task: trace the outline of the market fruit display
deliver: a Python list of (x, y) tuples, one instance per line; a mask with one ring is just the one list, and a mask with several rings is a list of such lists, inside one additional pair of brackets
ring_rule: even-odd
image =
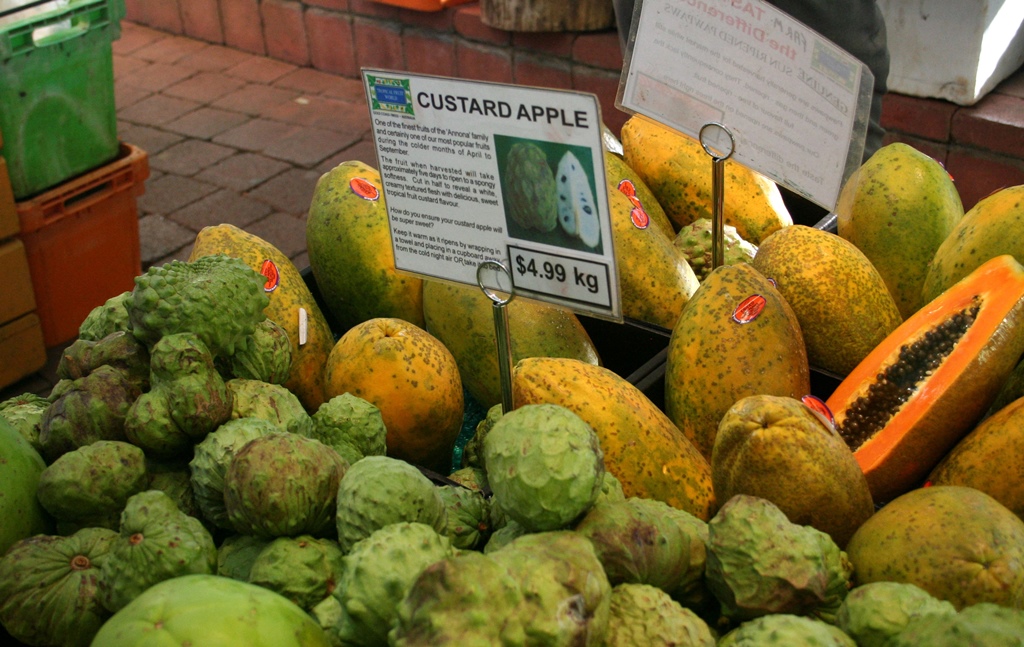
[(518, 405), (549, 403), (561, 405), (573, 411), (591, 426), (597, 435), (602, 449), (605, 468), (619, 480), (626, 495), (657, 499), (705, 520), (711, 517), (716, 506), (711, 484), (710, 465), (700, 452), (646, 395), (626, 380), (607, 369), (564, 358), (528, 358), (518, 362), (513, 369), (513, 399)]
[(796, 313), (805, 342), (810, 365), (841, 377), (846, 376), (873, 349), (904, 320), (883, 279), (869, 259), (849, 241), (825, 231), (802, 225), (794, 225), (779, 230), (760, 242), (752, 266), (775, 283), (779, 291)]
[[(434, 280), (423, 280), (423, 309), (426, 331), (442, 342), (455, 359), (463, 387), (480, 405), (488, 408), (501, 402), (501, 381), (494, 318), (494, 302), (477, 286)], [(570, 357), (593, 364), (600, 364), (601, 360), (593, 341), (577, 315), (567, 308), (530, 299), (517, 297), (510, 300), (505, 307), (509, 333), (511, 358), (513, 363), (525, 357)]]
[(800, 398), (810, 392), (810, 368), (799, 322), (792, 308), (770, 281), (748, 264), (717, 267), (703, 282), (683, 309), (671, 332), (666, 359), (664, 386), (665, 413), (709, 462), (721, 418), (737, 400), (750, 395), (774, 395)]
[(938, 599), (948, 601), (959, 610), (981, 602), (989, 602), (1012, 608), (1024, 608), (1024, 521), (985, 493), (968, 487), (947, 485), (917, 488), (889, 502), (859, 528), (847, 545), (847, 554), (854, 567), (854, 578), (860, 584), (881, 581), (907, 582), (916, 585)]
[[(290, 364), (286, 380), (280, 381), (300, 398), (307, 409), (312, 413), (325, 399), (323, 376), (323, 365), (334, 343), (334, 336), (324, 314), (294, 263), (275, 246), (262, 238), (227, 223), (202, 229), (196, 237), (188, 260), (194, 260), (203, 256), (219, 254), (240, 258), (251, 268), (265, 276), (264, 291), (270, 300), (264, 310), (267, 319), (283, 329), (291, 350)], [(240, 375), (274, 382), (261, 376)]]
[[(698, 141), (642, 115), (634, 115), (627, 120), (621, 130), (624, 162), (642, 178), (678, 231), (698, 219), (712, 217), (712, 160)], [(740, 237), (758, 246), (769, 234), (794, 223), (778, 187), (772, 180), (741, 165), (734, 160), (728, 159), (724, 163), (724, 189), (723, 212), (724, 223), (735, 227)]]
[(922, 289), (922, 303), (930, 301), (988, 260), (996, 256), (1008, 254), (1024, 264), (1024, 236), (1021, 231), (1024, 220), (1024, 184), (1000, 189), (979, 201), (967, 211), (936, 251), (930, 263)]
[(340, 164), (320, 177), (315, 187), (306, 223), (306, 239), (310, 268), (328, 310), (337, 322), (339, 334), (358, 324), (375, 317), (400, 318), (420, 327), (424, 326), (422, 307), (422, 279), (396, 272), (389, 225), (380, 175), (377, 170), (362, 162), (348, 161)]
[(368, 401), (380, 409), (387, 430), (386, 443), (388, 455), (444, 472), (450, 471), (453, 446), (460, 431), (464, 412), (464, 393), (458, 366), (451, 352), (435, 337), (419, 326), (403, 319), (380, 317), (366, 320), (352, 327), (341, 336), (328, 356), (325, 375), (328, 399), (349, 392)]
[[(235, 258), (212, 255), (141, 276), (136, 289), (95, 308), (61, 358), (60, 379), (48, 394), (1, 403), (0, 441), (0, 537), (11, 536), (0, 559), (0, 620), (8, 634), (29, 644), (152, 644), (161, 640), (209, 644), (418, 645), (648, 644), (664, 635), (698, 644), (944, 645), (962, 635), (983, 644), (1019, 640), (1024, 602), (1024, 523), (991, 484), (1017, 489), (1012, 372), (1024, 353), (1017, 309), (1024, 271), (1007, 255), (992, 262), (1001, 269), (951, 288), (906, 320), (913, 326), (879, 342), (880, 363), (855, 366), (833, 391), (857, 397), (832, 399), (813, 362), (809, 384), (799, 367), (773, 371), (773, 382), (800, 381), (794, 394), (731, 394), (716, 377), (744, 365), (740, 359), (705, 360), (699, 392), (722, 409), (706, 457), (665, 412), (651, 374), (623, 376), (596, 363), (567, 357), (522, 357), (514, 365), (512, 406), (476, 407), (455, 361), (444, 364), (446, 392), (406, 389), (388, 402), (400, 414), (434, 400), (456, 421), (441, 450), (393, 455), (390, 422), (384, 405), (347, 388), (310, 409), (289, 386), (292, 340), (261, 306), (268, 277)], [(873, 475), (843, 438), (861, 395), (881, 392), (895, 412), (874, 438), (886, 467)], [(716, 306), (750, 326), (766, 315), (760, 300), (797, 311), (782, 282), (751, 273), (737, 302), (727, 290)], [(379, 358), (324, 359), (323, 374), (340, 369), (383, 388), (425, 382), (420, 352), (397, 362), (416, 376), (383, 369)], [(836, 287), (821, 313), (822, 329), (844, 342), (834, 328), (849, 310), (873, 309)], [(736, 340), (727, 343), (753, 374), (771, 363), (767, 342)], [(927, 368), (911, 370), (910, 396), (884, 390), (911, 355), (925, 356)], [(987, 476), (990, 485), (945, 484), (933, 467), (945, 458), (962, 475)], [(440, 293), (437, 304), (457, 341), (467, 309)], [(607, 344), (633, 351), (632, 325), (621, 325), (609, 339), (590, 339), (595, 354)], [(961, 454), (940, 421), (987, 441)], [(813, 247), (830, 248), (841, 237), (832, 236), (791, 254), (793, 262), (816, 265)], [(582, 341), (553, 322), (542, 331), (553, 344)], [(728, 341), (713, 324), (694, 323), (693, 339)], [(125, 411), (142, 406), (160, 413), (144, 424), (126, 422)], [(230, 402), (228, 419), (206, 419), (207, 404)], [(26, 447), (37, 469), (21, 473), (12, 457)], [(148, 311), (139, 336), (131, 315), (137, 296)], [(777, 335), (796, 354), (809, 343), (792, 333)], [(716, 268), (715, 273), (757, 272), (757, 262)], [(660, 364), (667, 380), (670, 336), (664, 335)], [(611, 185), (635, 210), (638, 181), (631, 180), (635, 195)], [(430, 358), (452, 343), (435, 335)], [(207, 296), (183, 304), (177, 289)], [(900, 484), (876, 497), (872, 483)], [(253, 448), (280, 441), (260, 459)]]
[(811, 526), (829, 535), (840, 548), (844, 547), (857, 528), (874, 513), (874, 505), (867, 481), (848, 446), (833, 428), (800, 399), (785, 396), (751, 395), (738, 400), (723, 416), (715, 440), (711, 462), (714, 491), (718, 500), (726, 501), (738, 494), (756, 496), (772, 502), (794, 523)]
[(882, 341), (835, 389), (827, 401), (839, 433), (845, 438), (867, 478), (874, 500), (883, 502), (917, 486), (953, 446), (972, 429), (992, 403), (1024, 351), (1024, 328), (1019, 323), (1024, 311), (1024, 267), (1008, 255), (991, 259), (909, 318)]
[(964, 209), (952, 178), (939, 162), (905, 143), (894, 142), (880, 148), (847, 179), (842, 188), (835, 209), (838, 235), (852, 243), (865, 254), (879, 272), (892, 294), (903, 318), (909, 317), (923, 305), (922, 289), (929, 266), (937, 250), (963, 217)]

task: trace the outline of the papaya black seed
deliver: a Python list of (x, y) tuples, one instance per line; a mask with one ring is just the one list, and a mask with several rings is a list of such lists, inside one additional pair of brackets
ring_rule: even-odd
[(981, 307), (975, 303), (969, 307), (951, 315), (915, 341), (900, 348), (896, 361), (878, 373), (873, 383), (868, 386), (867, 393), (856, 400), (847, 408), (844, 419), (836, 428), (853, 452), (882, 429), (908, 399), (916, 392), (918, 385), (927, 379), (942, 363), (974, 322)]

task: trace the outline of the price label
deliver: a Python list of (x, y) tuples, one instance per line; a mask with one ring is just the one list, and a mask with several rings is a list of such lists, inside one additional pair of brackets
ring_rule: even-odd
[(509, 257), (512, 262), (512, 278), (516, 291), (537, 296), (553, 296), (579, 303), (604, 307), (610, 307), (609, 268), (605, 264), (587, 261), (577, 258), (513, 246), (509, 246)]

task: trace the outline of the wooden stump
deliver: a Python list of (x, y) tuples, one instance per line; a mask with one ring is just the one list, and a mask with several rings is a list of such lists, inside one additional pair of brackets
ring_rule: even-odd
[(591, 31), (607, 29), (615, 25), (614, 7), (611, 0), (480, 0), (481, 22), (493, 28), (509, 31), (537, 32)]

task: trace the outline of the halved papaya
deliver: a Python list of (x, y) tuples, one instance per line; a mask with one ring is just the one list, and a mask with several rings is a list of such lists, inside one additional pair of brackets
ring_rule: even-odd
[(836, 428), (847, 441), (866, 476), (875, 502), (884, 502), (919, 485), (935, 465), (983, 416), (1024, 351), (1024, 266), (1007, 254), (991, 259), (940, 295), (895, 329), (839, 384), (826, 402), (835, 417)]

